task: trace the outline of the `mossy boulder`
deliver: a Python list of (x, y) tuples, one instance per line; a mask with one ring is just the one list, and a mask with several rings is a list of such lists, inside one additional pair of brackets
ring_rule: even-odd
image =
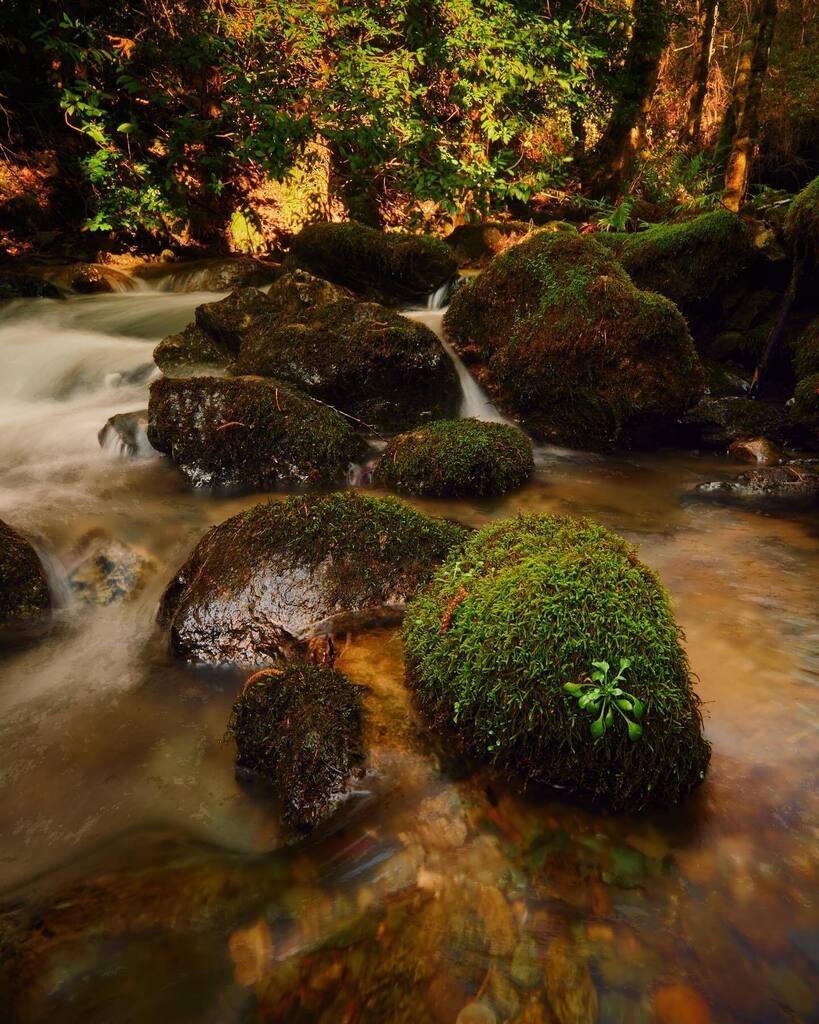
[(365, 445), (342, 415), (302, 394), (289, 385), (275, 380), (243, 377), (225, 379), (205, 376), (188, 378), (161, 378), (151, 385), (149, 407), (148, 440), (156, 450), (169, 455), (184, 476), (195, 485), (267, 489), (281, 485), (330, 483), (342, 480), (351, 462), (363, 457)]
[(235, 366), (236, 372), (280, 377), (379, 431), (393, 432), (426, 420), (455, 413), (461, 395), (454, 367), (438, 338), (429, 328), (379, 304), (345, 299), (311, 309), (298, 319), (258, 322), (245, 334)]
[[(468, 751), (514, 777), (562, 787), (566, 792), (597, 798), (613, 809), (635, 809), (678, 802), (703, 779), (711, 751), (702, 734), (699, 701), (692, 688), (688, 662), (667, 594), (655, 574), (639, 561), (635, 549), (621, 538), (591, 521), (537, 514), (495, 524), (476, 533), (436, 573), (432, 581), (408, 607), (404, 627), (408, 681), (423, 712)], [(598, 661), (610, 663), (613, 677), (623, 659), (630, 659), (621, 688), (643, 703), (642, 738), (633, 739), (618, 708), (597, 739), (591, 727), (595, 719), (563, 685), (584, 683)]]
[(534, 469), (531, 442), (521, 431), (509, 425), (470, 419), (441, 420), (397, 436), (390, 441), (379, 460), (374, 473), (375, 483), (409, 494), (436, 497), (488, 496), (501, 494), (523, 485)]
[(42, 278), (32, 275), (14, 272), (0, 271), (0, 302), (21, 298), (60, 298), (60, 293), (56, 287)]
[(265, 320), (275, 313), (266, 295), (256, 288), (249, 287), (236, 290), (225, 298), (215, 302), (205, 303), (195, 309), (195, 324), (203, 334), (234, 355), (238, 353), (242, 341), (247, 330), (260, 320)]
[(670, 299), (689, 317), (699, 317), (713, 308), (722, 298), (726, 287), (738, 278), (751, 262), (754, 250), (750, 234), (743, 221), (729, 210), (717, 210), (680, 223), (656, 225), (644, 231), (614, 236), (614, 248), (620, 262), (638, 287), (660, 293)]
[(284, 273), (273, 283), (267, 293), (267, 299), (279, 318), (289, 320), (297, 319), (308, 313), (321, 307), (345, 299), (351, 299), (354, 295), (348, 290), (298, 268)]
[(459, 267), (464, 268), (481, 268), (506, 249), (522, 241), (532, 231), (532, 224), (521, 221), (495, 222), (490, 221), (482, 221), (459, 225), (445, 238), (445, 242), (449, 247)]
[(395, 232), (385, 233), (352, 221), (345, 223), (316, 223), (305, 226), (293, 240), (290, 249), (291, 258), (298, 265), (326, 279), (349, 288), (360, 295), (393, 304), (417, 300), (429, 294), (456, 274), (457, 265), (445, 243), (429, 237)]
[(294, 663), (262, 671), (251, 677), (233, 707), (228, 728), (237, 745), (237, 768), (262, 777), (270, 783), (280, 802), (282, 821), (301, 831), (308, 830), (330, 815), (348, 790), (351, 776), (363, 759), (361, 702), (358, 689), (342, 674), (327, 667)]
[(502, 254), (479, 277), (456, 290), (443, 322), (449, 338), (467, 363), (471, 364), (501, 410), (519, 419), (532, 436), (575, 447), (604, 449), (609, 447), (658, 444), (678, 416), (701, 396), (704, 372), (684, 320), (675, 306), (664, 297), (639, 290), (603, 246), (581, 235), (542, 232)]
[(189, 661), (259, 663), (299, 654), (300, 645), (313, 638), (382, 618), (400, 617), (406, 601), (424, 584), (452, 547), (462, 541), (466, 532), (456, 524), (426, 516), (393, 498), (375, 499), (348, 492), (321, 496), (293, 497), (283, 502), (260, 505), (231, 518), (208, 532), (164, 593), (160, 608), (160, 622), (169, 628), (174, 652)]
[(48, 581), (42, 565), (32, 545), (12, 527), (0, 520), (0, 632), (12, 627), (19, 627), (42, 618), (50, 610), (51, 602)]
[(795, 390), (793, 403), (790, 410), (792, 421), (805, 430), (813, 446), (819, 446), (819, 371), (797, 382)]
[(819, 265), (819, 177), (816, 177), (796, 196), (790, 205), (784, 222), (784, 231), (793, 251), (797, 258), (807, 258), (815, 266)]
[(794, 442), (797, 434), (784, 406), (776, 403), (758, 401), (736, 396), (723, 397), (707, 397), (687, 412), (681, 419), (682, 437), (691, 444), (725, 451), (734, 441), (764, 436), (775, 444), (785, 446)]
[(819, 372), (819, 317), (815, 317), (806, 327), (799, 338), (795, 346), (793, 366), (798, 381)]
[(193, 322), (180, 332), (166, 337), (154, 349), (153, 358), (158, 368), (167, 376), (188, 376), (222, 370), (229, 364), (232, 354), (228, 347), (213, 338)]

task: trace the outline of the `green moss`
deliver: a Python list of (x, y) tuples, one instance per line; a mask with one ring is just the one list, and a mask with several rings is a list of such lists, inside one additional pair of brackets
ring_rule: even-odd
[(617, 445), (658, 443), (663, 430), (701, 394), (703, 371), (682, 316), (673, 304), (661, 296), (637, 289), (619, 264), (596, 241), (577, 235), (543, 232), (495, 259), (481, 276), (456, 290), (444, 321), (448, 335), (467, 363), (477, 364), (478, 373), (501, 408), (519, 419), (533, 436), (577, 447), (605, 448)]
[(798, 381), (819, 372), (819, 316), (807, 326), (797, 342), (794, 359), (794, 370)]
[(350, 463), (361, 457), (365, 446), (346, 420), (336, 412), (299, 393), (288, 384), (269, 379), (196, 377), (179, 379), (163, 378), (151, 384), (148, 433), (150, 444), (159, 451), (169, 454), (180, 470), (194, 485), (269, 487), (284, 483), (317, 483), (337, 481), (343, 477)]
[(311, 828), (329, 813), (345, 792), (350, 774), (363, 756), (361, 733), (361, 703), (358, 690), (341, 674), (326, 667), (293, 663), (258, 673), (234, 703), (227, 731), (236, 741), (239, 767), (260, 774), (270, 781), (281, 804), (283, 821), (302, 830)]
[(195, 324), (190, 324), (182, 332), (168, 336), (159, 343), (154, 350), (153, 357), (158, 368), (167, 376), (184, 376), (201, 369), (218, 369), (226, 367), (231, 355), (227, 348), (211, 338)]
[(784, 227), (785, 233), (795, 252), (819, 261), (819, 177), (815, 177), (793, 200), (786, 215)]
[(624, 268), (639, 287), (660, 293), (675, 302), (685, 314), (691, 316), (700, 314), (722, 297), (725, 288), (740, 275), (750, 261), (753, 251), (750, 235), (741, 219), (729, 211), (721, 210), (703, 214), (691, 220), (678, 223), (657, 225), (641, 232), (613, 236), (610, 242)]
[(794, 392), (794, 400), (791, 410), (791, 417), (798, 425), (805, 428), (812, 434), (812, 438), (815, 442), (819, 442), (819, 371), (799, 381)]
[[(688, 663), (664, 588), (624, 539), (589, 521), (542, 515), (523, 517), (487, 527), (471, 537), (459, 553), (451, 555), (407, 610), (404, 628), (408, 680), (422, 709), (432, 720), (453, 733), (468, 750), (523, 780), (536, 780), (601, 799), (614, 808), (635, 809), (677, 801), (702, 780), (711, 752), (701, 733), (699, 702), (692, 689)], [(631, 742), (624, 727), (610, 727), (598, 741), (591, 736), (588, 714), (564, 690), (564, 683), (580, 682), (592, 671), (592, 662), (605, 660), (616, 668), (622, 658), (632, 659), (624, 687), (645, 704), (643, 739)]]
[(297, 264), (333, 282), (349, 287), (366, 297), (374, 296), (389, 301), (402, 301), (427, 295), (454, 275), (457, 267), (447, 246), (434, 238), (403, 233), (385, 233), (352, 221), (345, 223), (317, 223), (305, 226), (291, 244), (291, 255)]
[(34, 549), (19, 533), (0, 519), (0, 628), (36, 619), (44, 615), (50, 607), (50, 595), (46, 575)]
[(524, 484), (533, 471), (532, 449), (528, 438), (516, 428), (500, 423), (487, 423), (472, 419), (438, 421), (392, 439), (379, 461), (374, 476), (375, 482), (406, 493), (438, 497), (483, 496), (501, 494)]

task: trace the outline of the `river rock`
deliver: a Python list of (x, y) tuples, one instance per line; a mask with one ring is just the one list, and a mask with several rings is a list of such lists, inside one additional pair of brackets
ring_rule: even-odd
[(167, 290), (178, 292), (213, 291), (225, 291), (252, 286), (256, 287), (269, 283), (278, 273), (278, 266), (245, 256), (234, 256), (225, 258), (174, 263), (171, 268), (164, 264), (147, 264), (136, 271), (136, 276), (149, 279), (161, 277), (168, 281)]
[(77, 263), (70, 268), (67, 275), (67, 280), (71, 290), (80, 294), (99, 294), (112, 292), (114, 289), (105, 267), (91, 263)]
[(105, 450), (114, 454), (126, 457), (147, 456), (155, 452), (148, 440), (147, 432), (149, 415), (147, 409), (115, 414), (108, 419), (98, 434), (99, 445)]
[(456, 274), (457, 266), (447, 246), (438, 240), (425, 236), (394, 232), (382, 232), (350, 220), (346, 223), (316, 223), (305, 226), (293, 240), (290, 249), (291, 259), (298, 265), (325, 279), (349, 288), (363, 297), (376, 299), (390, 304), (403, 303), (424, 298)]
[(454, 367), (436, 335), (428, 328), (378, 304), (346, 299), (328, 304), (315, 305), (296, 320), (281, 320), (274, 325), (260, 319), (245, 333), (235, 368), (240, 373), (275, 376), (290, 382), (378, 431), (390, 432), (417, 425), (421, 420), (454, 414), (461, 396)]
[(168, 587), (161, 602), (159, 620), (170, 632), (173, 652), (189, 661), (263, 663), (280, 656), (291, 656), (310, 638), (354, 627), (381, 617), (400, 615), (408, 598), (425, 582), (450, 548), (464, 538), (463, 529), (447, 521), (429, 518), (393, 499), (366, 498), (350, 492), (323, 496), (295, 497), (281, 503), (260, 505), (231, 518), (208, 532)]
[(776, 465), (782, 460), (779, 451), (765, 438), (738, 439), (730, 444), (728, 454), (739, 461), (753, 463), (757, 465), (768, 466)]
[(235, 486), (264, 489), (283, 484), (325, 483), (342, 480), (350, 464), (362, 457), (365, 447), (343, 416), (293, 389), (290, 385), (273, 380), (248, 377), (229, 378), (199, 377), (177, 379), (163, 378), (150, 385), (148, 440), (155, 449), (168, 455), (193, 486)]
[(51, 607), (51, 601), (47, 577), (40, 561), (32, 545), (12, 527), (0, 520), (0, 630), (33, 622), (44, 617)]
[(155, 564), (151, 558), (122, 541), (101, 531), (93, 531), (81, 539), (74, 554), (73, 563), (68, 574), (69, 585), (77, 599), (83, 604), (89, 606), (106, 606), (134, 596), (144, 585), (146, 578), (155, 568)]
[(180, 332), (166, 337), (154, 348), (153, 357), (155, 364), (166, 376), (181, 377), (197, 375), (204, 375), (225, 369), (232, 356), (230, 349), (225, 345), (214, 339), (194, 322)]
[(363, 760), (362, 735), (362, 710), (359, 692), (345, 676), (329, 668), (296, 663), (264, 670), (248, 679), (232, 710), (228, 730), (235, 740), (238, 752), (237, 767), (261, 776), (270, 782), (280, 802), (282, 821), (302, 831), (308, 830), (330, 815), (348, 790), (351, 776), (357, 764)]
[(598, 997), (588, 964), (580, 949), (574, 946), (567, 938), (557, 937), (550, 944), (547, 951), (545, 977), (548, 1000), (559, 1024), (595, 1024), (598, 1012)]
[(732, 499), (778, 505), (795, 506), (812, 506), (819, 498), (819, 474), (794, 464), (782, 466), (770, 466), (748, 471), (731, 480), (713, 481), (697, 485), (696, 493), (719, 499)]
[(796, 431), (788, 416), (786, 408), (782, 405), (737, 397), (709, 398), (701, 401), (681, 417), (681, 423), (686, 434), (692, 443), (719, 450), (726, 450), (735, 440), (762, 437), (777, 445), (787, 446), (796, 437)]
[(273, 311), (267, 296), (256, 288), (240, 288), (221, 300), (200, 305), (195, 309), (195, 322), (197, 327), (209, 338), (235, 355), (239, 350), (241, 343), (248, 328), (259, 320), (266, 321)]
[(581, 235), (558, 232), (541, 232), (497, 257), (481, 275), (456, 290), (444, 319), (444, 327), (454, 347), (476, 373), (499, 408), (517, 419), (533, 437), (574, 447), (602, 449), (618, 446), (659, 444), (681, 414), (702, 396), (704, 373), (682, 315), (668, 299), (638, 289), (602, 244)]
[(4, 271), (0, 271), (0, 302), (18, 298), (60, 298), (60, 293), (56, 287), (43, 279), (33, 275)]

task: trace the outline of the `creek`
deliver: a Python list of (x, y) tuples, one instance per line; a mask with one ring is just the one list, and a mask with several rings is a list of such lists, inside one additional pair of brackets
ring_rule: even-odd
[[(146, 407), (153, 345), (191, 320), (195, 307), (218, 293), (177, 291), (160, 279), (129, 291), (60, 300), (21, 300), (3, 308), (0, 337), (0, 517), (32, 537), (49, 571), (58, 606), (55, 627), (38, 644), (0, 652), (0, 888), (4, 913), (29, 914), (33, 970), (22, 1020), (95, 1023), (273, 1021), (453, 1021), (476, 995), (497, 1021), (553, 1022), (547, 1002), (561, 1024), (600, 1022), (784, 1022), (819, 1020), (817, 721), (819, 704), (819, 520), (814, 512), (781, 516), (694, 501), (689, 494), (697, 483), (738, 473), (743, 467), (714, 456), (675, 451), (605, 456), (539, 446), (534, 479), (522, 490), (497, 500), (418, 501), (422, 509), (476, 526), (525, 511), (587, 515), (634, 541), (671, 593), (701, 697), (714, 759), (706, 782), (682, 809), (637, 817), (605, 815), (545, 793), (520, 793), (441, 758), (415, 719), (404, 687), (399, 630), (382, 627), (351, 638), (336, 665), (366, 690), (372, 771), (330, 826), (297, 845), (282, 842), (274, 807), (236, 780), (224, 726), (242, 678), (234, 671), (197, 670), (173, 661), (154, 618), (160, 593), (206, 529), (267, 495), (219, 497), (189, 489), (169, 461), (157, 455), (128, 459), (100, 447), (96, 435), (110, 415)], [(96, 609), (73, 600), (66, 575), (77, 545), (91, 531), (105, 531), (144, 552), (154, 565), (135, 599)], [(502, 419), (458, 360), (465, 415)], [(44, 907), (62, 921), (56, 952), (37, 959), (37, 919)], [(439, 332), (442, 310), (409, 311)]]

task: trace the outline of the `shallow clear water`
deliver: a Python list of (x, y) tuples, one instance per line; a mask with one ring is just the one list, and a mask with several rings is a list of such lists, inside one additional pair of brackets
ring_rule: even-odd
[[(722, 459), (675, 453), (613, 458), (543, 448), (532, 484), (501, 501), (419, 502), (427, 510), (476, 525), (527, 510), (589, 515), (631, 538), (667, 584), (684, 629), (714, 751), (709, 779), (685, 807), (658, 816), (607, 817), (541, 793), (517, 794), (486, 775), (463, 777), (458, 764), (443, 763), (414, 717), (402, 684), (402, 648), (395, 628), (353, 637), (338, 666), (366, 687), (372, 770), (331, 826), (298, 847), (282, 842), (273, 808), (234, 778), (232, 749), (221, 737), (241, 679), (233, 672), (198, 671), (172, 662), (153, 617), (162, 588), (205, 529), (260, 497), (218, 499), (188, 490), (165, 459), (120, 460), (99, 448), (96, 433), (112, 413), (145, 407), (153, 343), (188, 322), (196, 305), (214, 295), (143, 291), (5, 307), (0, 330), (0, 516), (35, 539), (62, 602), (56, 628), (37, 645), (0, 653), (0, 883), (5, 920), (19, 927), (15, 971), (25, 993), (15, 1004), (18, 1019), (79, 1022), (452, 1021), (475, 999), (499, 1020), (535, 1022), (787, 1022), (817, 1020), (817, 712), (819, 708), (819, 517), (785, 518), (696, 502), (688, 494), (697, 482), (742, 470)], [(81, 537), (102, 528), (149, 555), (154, 565), (135, 599), (98, 610), (80, 607), (69, 598), (64, 576)]]

